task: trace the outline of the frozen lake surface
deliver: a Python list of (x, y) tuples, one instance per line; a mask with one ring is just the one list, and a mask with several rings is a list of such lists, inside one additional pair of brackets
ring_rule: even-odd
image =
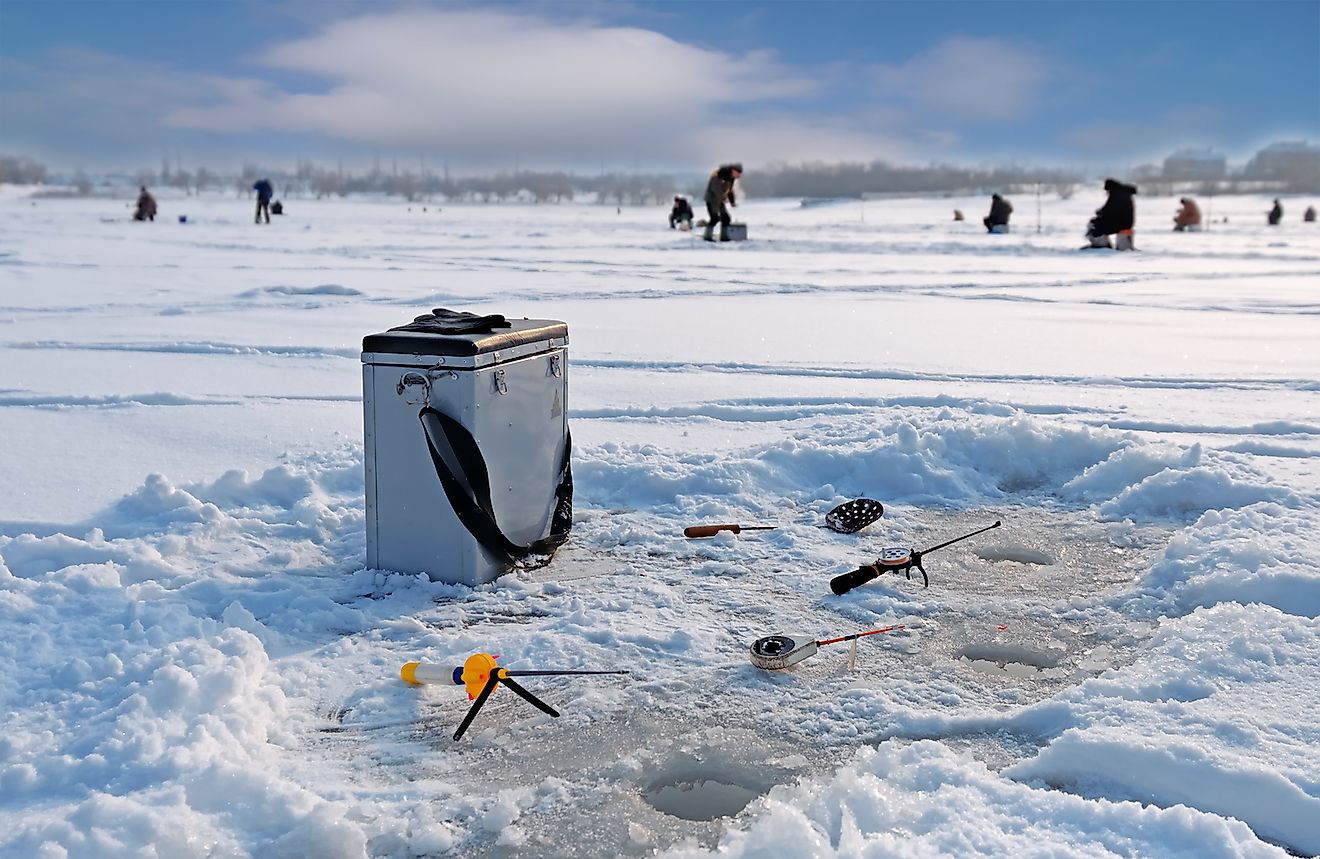
[[(551, 856), (1120, 855), (1255, 856), (1320, 853), (1320, 277), (1320, 224), (1265, 225), (1266, 196), (1202, 199), (1210, 229), (1194, 235), (1168, 232), (1177, 199), (1138, 197), (1137, 253), (1078, 250), (1085, 221), (1102, 200), (1097, 186), (1070, 199), (1015, 197), (1014, 233), (989, 236), (979, 224), (983, 198), (905, 199), (801, 207), (796, 201), (751, 201), (736, 209), (752, 240), (718, 246), (665, 227), (665, 209), (286, 200), (288, 214), (256, 227), (246, 197), (163, 198), (157, 223), (130, 223), (125, 201), (33, 199), (10, 187), (0, 193), (0, 552), (0, 856)], [(473, 589), (365, 567), (360, 339), (438, 307), (568, 322), (576, 514), (572, 538), (549, 566)], [(481, 650), (511, 668), (629, 669), (629, 677), (527, 678), (526, 687), (563, 712), (555, 720), (500, 690), (461, 743), (450, 737), (470, 703), (458, 686), (407, 687), (397, 672), (410, 659), (454, 666)], [(827, 583), (892, 546), (925, 548), (1001, 519), (1003, 527), (929, 556), (930, 588), (891, 574), (838, 598)], [(824, 638), (899, 623), (904, 629), (859, 640), (854, 671), (843, 643), (779, 673), (752, 667), (748, 644), (775, 633)], [(884, 501), (885, 517), (853, 536), (820, 528), (829, 508), (857, 496)], [(776, 525), (776, 530), (685, 540), (683, 526), (711, 522)]]

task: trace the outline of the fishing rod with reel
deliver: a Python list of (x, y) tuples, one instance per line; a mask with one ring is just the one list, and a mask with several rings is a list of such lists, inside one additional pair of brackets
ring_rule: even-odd
[(842, 595), (854, 588), (871, 581), (885, 573), (902, 571), (908, 580), (912, 580), (911, 571), (914, 567), (921, 572), (924, 587), (929, 587), (929, 578), (922, 564), (924, 555), (1001, 526), (1001, 521), (997, 521), (992, 525), (947, 541), (925, 550), (916, 550), (909, 548), (887, 547), (882, 550), (880, 556), (874, 563), (862, 566), (855, 570), (833, 578), (830, 583), (831, 589), (836, 595)]
[(855, 664), (856, 654), (856, 640), (862, 637), (898, 630), (905, 629), (905, 625), (895, 625), (828, 639), (818, 640), (813, 636), (780, 634), (759, 638), (750, 645), (749, 654), (751, 663), (758, 668), (769, 670), (781, 670), (815, 655), (819, 647), (846, 641), (852, 642), (849, 664)]

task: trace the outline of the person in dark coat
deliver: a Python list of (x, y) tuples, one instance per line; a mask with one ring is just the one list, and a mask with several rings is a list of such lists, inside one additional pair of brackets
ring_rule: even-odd
[(1091, 242), (1091, 247), (1112, 247), (1108, 239), (1109, 235), (1132, 229), (1135, 221), (1135, 205), (1132, 198), (1138, 193), (1137, 187), (1109, 178), (1104, 181), (1104, 189), (1109, 195), (1106, 201), (1088, 224), (1087, 237)]
[(982, 220), (988, 231), (994, 232), (996, 226), (1001, 226), (1006, 228), (1009, 222), (1009, 217), (1014, 208), (1000, 194), (996, 193), (992, 195), (991, 207), (988, 216)]
[(273, 187), (268, 179), (263, 178), (253, 184), (253, 189), (257, 194), (256, 222), (261, 224), (263, 213), (266, 223), (270, 223), (270, 202), (273, 195)]
[(734, 188), (735, 182), (742, 174), (742, 164), (736, 163), (718, 167), (711, 175), (704, 197), (709, 216), (703, 237), (707, 241), (714, 241), (713, 232), (716, 222), (720, 225), (720, 242), (729, 241), (728, 227), (731, 221), (727, 206), (736, 206), (736, 198)]
[(1303, 222), (1315, 222), (1317, 218), (1316, 214), (1316, 210), (1314, 206), (1308, 206), (1303, 215)]
[(136, 204), (136, 208), (133, 217), (135, 221), (154, 221), (155, 214), (157, 213), (157, 203), (153, 195), (149, 193), (145, 186), (142, 186)]
[(1283, 214), (1283, 209), (1279, 200), (1274, 199), (1272, 208), (1268, 214), (1268, 221), (1269, 225), (1279, 225)]
[(1193, 227), (1199, 230), (1202, 223), (1202, 215), (1199, 207), (1193, 199), (1184, 197), (1180, 199), (1181, 206), (1175, 215), (1174, 221), (1175, 225), (1174, 231), (1185, 231)]
[(678, 195), (674, 197), (673, 207), (669, 215), (669, 225), (672, 230), (679, 222), (686, 222), (685, 229), (690, 229), (694, 216), (693, 210), (688, 200), (684, 196)]

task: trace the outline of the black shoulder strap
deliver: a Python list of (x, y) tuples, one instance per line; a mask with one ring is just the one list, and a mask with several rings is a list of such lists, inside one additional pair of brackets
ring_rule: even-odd
[(427, 405), (418, 412), (431, 458), (445, 493), (458, 519), (488, 552), (513, 564), (531, 555), (550, 555), (567, 540), (572, 523), (571, 437), (566, 438), (550, 531), (547, 536), (528, 545), (515, 544), (499, 528), (492, 505), (489, 474), (485, 461), (473, 436), (459, 421)]

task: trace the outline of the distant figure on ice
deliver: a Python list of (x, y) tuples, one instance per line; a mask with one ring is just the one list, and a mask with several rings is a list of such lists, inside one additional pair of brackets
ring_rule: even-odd
[(1106, 178), (1103, 188), (1109, 195), (1106, 201), (1089, 223), (1086, 236), (1090, 241), (1089, 248), (1113, 248), (1107, 236), (1132, 230), (1135, 222), (1135, 206), (1132, 198), (1137, 194), (1138, 190), (1136, 186), (1123, 183), (1111, 178)]
[(136, 204), (136, 208), (133, 217), (134, 221), (153, 221), (157, 211), (157, 203), (153, 195), (149, 193), (145, 186), (142, 186)]
[(1273, 206), (1267, 216), (1269, 225), (1279, 225), (1283, 214), (1283, 209), (1279, 200), (1276, 198), (1273, 202)]
[(1202, 223), (1202, 215), (1196, 202), (1191, 198), (1184, 197), (1180, 199), (1181, 206), (1174, 217), (1174, 231), (1199, 231)]
[(1316, 222), (1316, 210), (1314, 206), (1308, 206), (1304, 213), (1303, 218), (1304, 222)]
[(990, 233), (1001, 233), (1008, 232), (1009, 217), (1013, 209), (1010, 203), (1003, 198), (999, 193), (992, 194), (991, 206), (988, 216), (983, 219), (984, 224)]
[(263, 214), (266, 223), (270, 223), (270, 204), (273, 193), (273, 187), (268, 179), (264, 178), (254, 183), (253, 190), (257, 192), (256, 223), (261, 223)]
[(955, 209), (953, 215), (953, 219), (955, 222), (964, 221), (965, 219), (963, 214), (961, 210)]
[(688, 200), (683, 196), (677, 194), (674, 198), (673, 207), (669, 215), (669, 225), (672, 230), (681, 222), (684, 230), (690, 230), (694, 219), (694, 212)]
[(713, 232), (716, 222), (720, 225), (719, 241), (723, 242), (730, 241), (728, 229), (731, 219), (726, 205), (736, 206), (736, 198), (734, 188), (735, 182), (742, 174), (742, 165), (738, 163), (720, 166), (712, 173), (706, 189), (704, 197), (709, 216), (703, 237), (707, 241), (714, 241)]

